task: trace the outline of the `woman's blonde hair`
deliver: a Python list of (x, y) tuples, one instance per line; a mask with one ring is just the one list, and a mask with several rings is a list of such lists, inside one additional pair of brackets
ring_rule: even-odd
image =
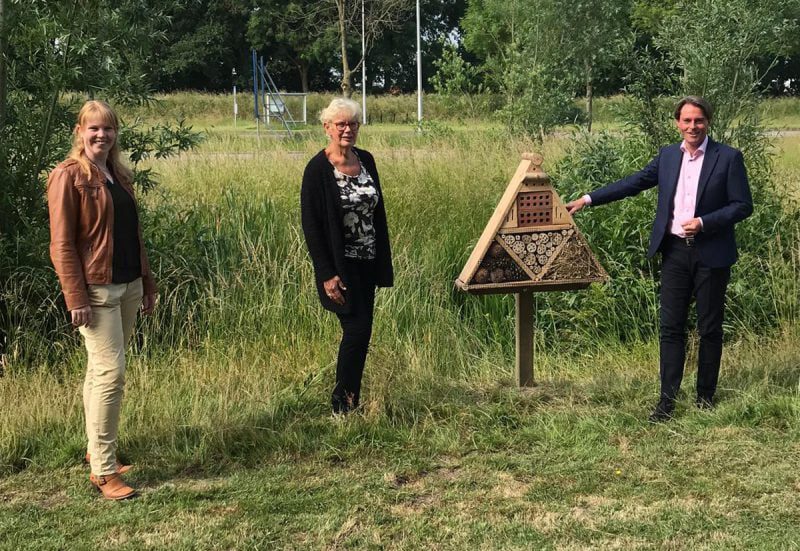
[(113, 127), (117, 135), (107, 158), (107, 164), (114, 177), (126, 184), (131, 184), (133, 180), (133, 172), (121, 161), (121, 154), (118, 142), (119, 124), (117, 115), (107, 102), (95, 100), (89, 100), (83, 105), (78, 114), (76, 126), (73, 131), (73, 144), (67, 158), (77, 160), (87, 177), (91, 177), (91, 163), (85, 153), (84, 141), (78, 130), (85, 127), (89, 119), (98, 119)]
[(336, 97), (331, 101), (329, 105), (320, 112), (319, 120), (324, 124), (325, 123), (331, 122), (336, 115), (342, 113), (347, 115), (352, 120), (361, 122), (361, 116), (362, 114), (360, 105), (351, 99), (340, 97)]

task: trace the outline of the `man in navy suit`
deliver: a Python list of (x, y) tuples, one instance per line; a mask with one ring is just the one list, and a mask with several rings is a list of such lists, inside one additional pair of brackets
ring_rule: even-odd
[(707, 133), (713, 109), (704, 98), (689, 96), (679, 101), (674, 114), (676, 125), (683, 138), (683, 142), (664, 147), (644, 169), (566, 204), (571, 215), (587, 205), (600, 205), (635, 195), (652, 187), (658, 187), (657, 211), (651, 232), (648, 257), (660, 251), (662, 255), (660, 334), (660, 399), (649, 418), (653, 423), (671, 419), (683, 375), (686, 352), (686, 323), (692, 297), (696, 302), (699, 343), (696, 405), (703, 410), (713, 408), (722, 351), (724, 304), (731, 268), (738, 257), (733, 226), (753, 213), (752, 200), (742, 154), (737, 150), (708, 138)]

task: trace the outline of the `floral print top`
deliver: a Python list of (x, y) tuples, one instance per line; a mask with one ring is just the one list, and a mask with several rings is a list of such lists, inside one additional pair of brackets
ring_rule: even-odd
[(334, 174), (339, 190), (343, 214), (345, 257), (359, 259), (374, 259), (376, 255), (376, 235), (373, 223), (375, 210), (380, 198), (372, 178), (359, 160), (361, 168), (358, 176), (351, 176), (343, 173), (334, 167)]

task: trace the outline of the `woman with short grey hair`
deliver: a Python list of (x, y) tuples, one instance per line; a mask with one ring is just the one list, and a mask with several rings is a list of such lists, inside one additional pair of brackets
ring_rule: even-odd
[(376, 287), (392, 287), (393, 272), (384, 199), (374, 158), (369, 152), (355, 147), (360, 126), (361, 109), (357, 103), (347, 98), (335, 98), (319, 115), (329, 141), (328, 145), (310, 160), (304, 171), (301, 194), (301, 214), (303, 231), (314, 269), (317, 290), (322, 306), (337, 315), (343, 331), (338, 353), (335, 385), (332, 394), (331, 402), (334, 415), (347, 413), (359, 407), (362, 375), (372, 331), (375, 294)]

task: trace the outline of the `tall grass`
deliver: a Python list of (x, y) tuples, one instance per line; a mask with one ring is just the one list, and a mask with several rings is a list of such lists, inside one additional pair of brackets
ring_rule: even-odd
[[(144, 228), (160, 289), (158, 312), (140, 324), (132, 356), (122, 432), (122, 449), (159, 456), (175, 468), (213, 468), (231, 461), (250, 461), (264, 453), (307, 454), (323, 441), (336, 448), (424, 445), (441, 452), (453, 446), (465, 415), (472, 426), (495, 407), (505, 415), (520, 403), (504, 394), (511, 385), (514, 344), (514, 304), (512, 296), (471, 297), (454, 290), (453, 283), (520, 159), (520, 153), (532, 146), (491, 129), (421, 135), (412, 131), (376, 132), (366, 129), (360, 143), (375, 154), (384, 186), (397, 276), (396, 288), (379, 291), (374, 344), (366, 377), (368, 423), (363, 429), (337, 433), (324, 420), (339, 327), (319, 306), (299, 224), (299, 185), (304, 164), (323, 144), (321, 132), (291, 141), (219, 133), (198, 151), (175, 160), (151, 162), (164, 184), (145, 198)], [(537, 372), (545, 380), (575, 379), (593, 388), (594, 399), (616, 404), (622, 395), (639, 405), (652, 383), (656, 349), (656, 267), (643, 260), (653, 199), (645, 197), (577, 219), (614, 281), (584, 292), (556, 293), (537, 296)], [(0, 403), (9, 405), (0, 428), (0, 471), (20, 470), (32, 463), (48, 465), (79, 456), (83, 443), (78, 384), (85, 356), (64, 317), (52, 272), (17, 273), (3, 288), (17, 321), (10, 362), (0, 380)], [(800, 254), (795, 212), (788, 212), (782, 231), (747, 232), (767, 244), (768, 255), (747, 261), (731, 283), (728, 329), (734, 343), (756, 338), (776, 338), (797, 325)], [(547, 144), (545, 168), (554, 170), (565, 144)], [(484, 411), (464, 411), (464, 406), (485, 400), (486, 393), (499, 395), (504, 406), (486, 402)], [(629, 354), (637, 360), (621, 362)]]

